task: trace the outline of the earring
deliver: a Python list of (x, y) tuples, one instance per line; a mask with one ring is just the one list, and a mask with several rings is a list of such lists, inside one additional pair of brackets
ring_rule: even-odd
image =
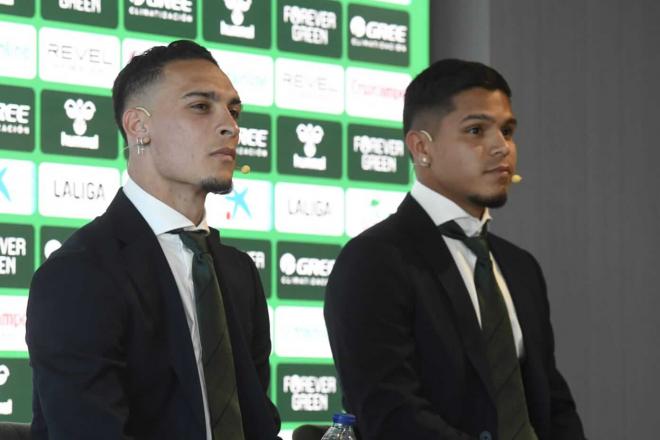
[(430, 167), (430, 161), (428, 157), (429, 156), (422, 155), (424, 156), (420, 156), (420, 166), (427, 168)]
[(137, 138), (137, 143), (136, 147), (138, 155), (142, 155), (145, 149), (145, 146), (150, 142), (150, 138), (145, 136), (144, 140), (141, 136)]

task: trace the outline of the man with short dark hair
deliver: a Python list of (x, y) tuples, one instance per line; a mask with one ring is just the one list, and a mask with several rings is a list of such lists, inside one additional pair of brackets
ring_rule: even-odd
[(28, 302), (26, 335), (33, 372), (34, 393), (32, 439), (119, 439), (256, 440), (277, 438), (280, 423), (277, 411), (268, 398), (270, 339), (267, 306), (256, 268), (247, 254), (220, 243), (218, 232), (207, 225), (204, 205), (207, 193), (226, 193), (232, 188), (241, 101), (231, 82), (206, 49), (190, 41), (178, 41), (154, 48), (132, 59), (118, 76), (112, 89), (116, 121), (129, 148), (128, 179), (104, 214), (79, 230), (37, 270), (33, 279)]
[(458, 60), (442, 60), (431, 65), (411, 82), (405, 94), (404, 115), (405, 141), (413, 160), (417, 180), (395, 214), (349, 241), (337, 259), (326, 289), (325, 315), (331, 346), (342, 385), (347, 410), (356, 414), (362, 439), (584, 440), (584, 432), (568, 387), (555, 365), (553, 333), (545, 284), (539, 265), (529, 253), (486, 231), (491, 218), (489, 209), (505, 204), (509, 185), (515, 177), (516, 147), (513, 138), (517, 122), (511, 108), (509, 85), (499, 73), (483, 64)]

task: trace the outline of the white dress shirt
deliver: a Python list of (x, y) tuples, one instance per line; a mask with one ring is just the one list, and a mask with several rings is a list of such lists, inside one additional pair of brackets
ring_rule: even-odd
[[(451, 200), (436, 192), (416, 180), (410, 193), (432, 219), (436, 227), (448, 221), (453, 220), (461, 227), (467, 236), (472, 237), (480, 234), (483, 227), (491, 218), (489, 211), (486, 207), (481, 219), (473, 217)], [(476, 262), (476, 256), (462, 241), (445, 236), (442, 236), (449, 250), (463, 279), (472, 303), (480, 326), (481, 320), (479, 304), (474, 279), (474, 270)], [(512, 328), (518, 358), (522, 358), (524, 354), (524, 349), (522, 333), (510, 293), (496, 261), (491, 253), (490, 257), (493, 264), (494, 275), (507, 308)]]
[(192, 273), (193, 252), (183, 243), (178, 234), (172, 234), (167, 232), (178, 229), (209, 231), (205, 213), (199, 225), (195, 225), (185, 216), (148, 193), (128, 176), (123, 188), (126, 196), (144, 218), (154, 233), (164, 253), (175, 280), (182, 302), (193, 345), (200, 382), (205, 414), (207, 440), (212, 440), (209, 418), (209, 413), (202, 359), (202, 349), (197, 320)]

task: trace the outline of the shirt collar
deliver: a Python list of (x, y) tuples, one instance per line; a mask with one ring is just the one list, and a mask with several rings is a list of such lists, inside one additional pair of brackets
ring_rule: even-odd
[(492, 219), (488, 208), (485, 209), (481, 219), (474, 217), (469, 214), (454, 202), (441, 194), (429, 188), (420, 182), (416, 180), (413, 185), (410, 192), (411, 196), (416, 200), (430, 217), (436, 226), (444, 223), (453, 220), (461, 227), (467, 236), (472, 236), (479, 235), (484, 225)]
[(128, 176), (122, 188), (126, 196), (136, 208), (146, 221), (156, 236), (172, 231), (176, 229), (197, 230), (205, 230), (208, 234), (209, 230), (205, 211), (200, 225), (195, 225), (187, 218), (182, 214), (147, 192)]

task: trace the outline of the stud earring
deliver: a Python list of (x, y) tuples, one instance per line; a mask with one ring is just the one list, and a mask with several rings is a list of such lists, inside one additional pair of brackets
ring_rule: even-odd
[(424, 155), (420, 157), (420, 166), (427, 168), (430, 167), (430, 161), (428, 157)]

